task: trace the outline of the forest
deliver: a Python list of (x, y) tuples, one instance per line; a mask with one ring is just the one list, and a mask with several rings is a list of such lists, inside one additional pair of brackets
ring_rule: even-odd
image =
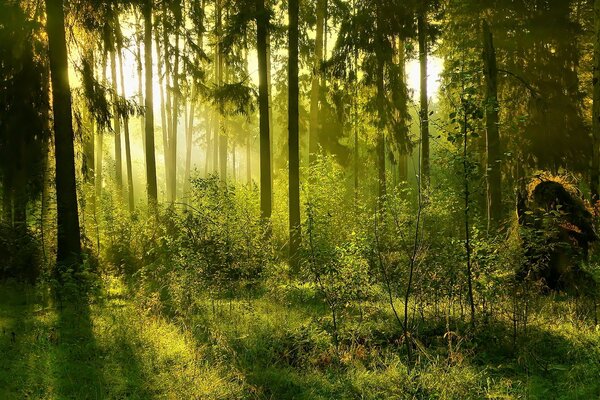
[(600, 399), (600, 236), (600, 0), (0, 0), (0, 399)]

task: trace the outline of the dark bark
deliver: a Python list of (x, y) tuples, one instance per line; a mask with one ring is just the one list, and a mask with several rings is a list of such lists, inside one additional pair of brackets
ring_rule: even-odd
[(121, 122), (118, 110), (118, 99), (117, 74), (116, 49), (113, 42), (111, 43), (110, 56), (111, 77), (111, 81), (113, 105), (114, 137), (115, 165), (115, 184), (119, 201), (122, 199), (122, 186), (123, 181), (122, 172), (122, 159), (121, 136)]
[(300, 246), (300, 187), (299, 164), (299, 101), (298, 56), (298, 31), (299, 7), (298, 0), (289, 0), (289, 43), (288, 47), (289, 57), (288, 85), (289, 87), (288, 111), (289, 175), (289, 220), (290, 242), (290, 267), (292, 271), (298, 271), (298, 253)]
[(145, 154), (148, 203), (152, 211), (156, 213), (157, 199), (157, 186), (156, 167), (154, 137), (154, 122), (153, 99), (153, 83), (152, 60), (152, 16), (153, 0), (145, 0), (143, 9), (144, 15), (144, 47), (145, 89), (146, 93), (145, 100), (145, 136), (146, 150)]
[(260, 141), (260, 180), (261, 202), (261, 212), (262, 218), (266, 221), (270, 221), (272, 210), (272, 193), (270, 136), (269, 115), (269, 94), (267, 66), (267, 54), (268, 18), (268, 14), (265, 8), (264, 0), (256, 0), (256, 5), (257, 15), (256, 19), (257, 29), (257, 48), (259, 79), (259, 119)]
[(312, 163), (315, 159), (315, 157), (319, 150), (319, 106), (321, 83), (319, 78), (321, 66), (323, 60), (324, 44), (324, 36), (325, 14), (326, 0), (317, 0), (316, 9), (316, 28), (315, 51), (312, 68), (313, 68), (312, 75), (311, 91), (310, 112), (309, 141), (309, 161)]
[(497, 86), (497, 74), (496, 55), (493, 41), (493, 37), (488, 24), (485, 20), (483, 26), (484, 51), (483, 55), (485, 68), (484, 72), (486, 84), (486, 100), (485, 104), (486, 126), (487, 192), (487, 208), (488, 230), (497, 228), (502, 216), (501, 164), (500, 163), (502, 153), (499, 132), (499, 120)]
[(430, 156), (429, 133), (429, 118), (427, 80), (427, 55), (428, 51), (427, 46), (427, 23), (425, 11), (424, 10), (419, 13), (418, 20), (418, 33), (419, 51), (420, 73), (420, 123), (421, 145), (421, 171), (422, 177), (421, 182), (424, 187), (428, 187), (430, 180)]
[(592, 155), (592, 161), (590, 185), (593, 203), (600, 200), (599, 195), (600, 173), (600, 84), (600, 0), (594, 0), (594, 50), (593, 73), (593, 97), (592, 120), (592, 125), (593, 139), (592, 144), (593, 148)]
[(46, 0), (48, 47), (49, 61), (51, 74), (53, 119), (55, 139), (56, 184), (57, 206), (57, 265), (77, 266), (81, 261), (80, 230), (78, 215), (78, 209), (75, 170), (74, 136), (72, 122), (72, 112), (70, 87), (68, 75), (68, 58), (65, 33), (63, 0)]

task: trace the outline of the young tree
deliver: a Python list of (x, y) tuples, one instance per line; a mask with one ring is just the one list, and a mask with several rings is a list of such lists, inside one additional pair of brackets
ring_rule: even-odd
[(54, 118), (56, 177), (57, 207), (57, 264), (61, 266), (72, 265), (78, 265), (81, 260), (80, 229), (78, 215), (77, 193), (75, 173), (75, 166), (74, 137), (72, 122), (71, 97), (68, 73), (68, 60), (64, 18), (64, 6), (62, 0), (46, 0), (48, 51), (51, 74), (52, 96), (52, 106)]

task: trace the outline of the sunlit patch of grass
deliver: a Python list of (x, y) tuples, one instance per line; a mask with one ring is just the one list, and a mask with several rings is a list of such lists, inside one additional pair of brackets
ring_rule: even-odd
[(158, 398), (181, 399), (237, 399), (241, 397), (244, 387), (241, 377), (232, 370), (206, 361), (199, 347), (175, 326), (162, 319), (147, 315), (134, 308), (133, 303), (125, 301), (123, 293), (111, 286), (104, 296), (105, 300), (87, 307), (67, 305), (61, 310), (54, 307), (42, 307), (39, 302), (28, 299), (20, 291), (14, 291), (11, 300), (0, 302), (0, 327), (3, 331), (0, 344), (0, 399), (67, 399), (143, 399)]

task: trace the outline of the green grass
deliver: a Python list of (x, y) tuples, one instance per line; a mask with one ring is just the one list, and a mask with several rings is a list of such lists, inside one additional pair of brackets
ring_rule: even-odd
[(413, 368), (407, 368), (403, 345), (396, 340), (401, 336), (392, 316), (383, 304), (364, 305), (364, 318), (345, 319), (340, 335), (343, 341), (338, 351), (333, 347), (328, 312), (310, 290), (289, 293), (265, 294), (257, 299), (215, 302), (197, 299), (190, 315), (185, 316), (156, 305), (157, 299), (130, 294), (118, 280), (108, 279), (102, 292), (90, 301), (56, 307), (47, 291), (26, 286), (3, 284), (0, 288), (0, 399), (384, 399), (600, 399), (600, 332), (586, 324), (552, 315), (547, 307), (542, 314), (532, 315), (527, 334), (521, 334), (515, 347), (512, 342), (512, 327), (505, 321), (492, 321), (468, 337), (460, 334), (461, 325), (455, 321), (450, 322), (459, 329), (453, 343), (453, 352), (449, 353), (443, 327), (432, 320), (418, 329), (423, 344)]

